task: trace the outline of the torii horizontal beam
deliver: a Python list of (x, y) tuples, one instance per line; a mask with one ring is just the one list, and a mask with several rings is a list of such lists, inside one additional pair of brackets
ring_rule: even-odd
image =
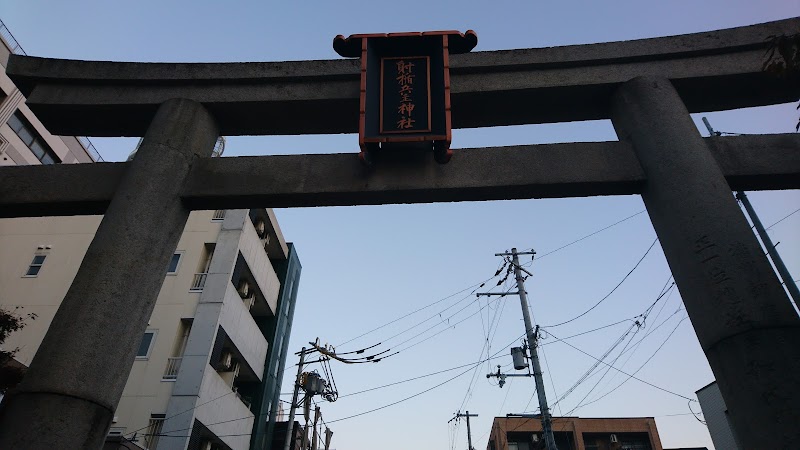
[[(193, 166), (182, 192), (183, 201), (194, 210), (269, 207), (296, 207), (539, 198), (640, 194), (646, 178), (632, 148), (625, 142), (597, 142), (466, 149), (456, 150), (456, 157), (447, 165), (436, 165), (431, 158), (383, 165), (368, 169), (360, 164), (355, 154), (320, 154), (202, 159)], [(0, 171), (0, 217), (103, 214), (130, 163), (99, 163), (90, 165), (28, 166), (5, 167)], [(705, 138), (732, 190), (800, 189), (800, 134)]]
[[(770, 36), (795, 33), (800, 27), (800, 17), (752, 26), (685, 35), (620, 42), (548, 48), (478, 52), (451, 56), (451, 91), (453, 128), (462, 128), (602, 119), (608, 119), (611, 94), (623, 83), (638, 76), (656, 76), (670, 79), (690, 112), (704, 112), (792, 102), (800, 95), (800, 84), (762, 71)], [(216, 118), (222, 135), (283, 135), (357, 132), (360, 69), (357, 60), (329, 60), (284, 62), (218, 63), (139, 63), (60, 60), (12, 55), (6, 72), (27, 97), (27, 104), (53, 134), (99, 136), (142, 136), (160, 104), (171, 98), (186, 98), (202, 104)]]

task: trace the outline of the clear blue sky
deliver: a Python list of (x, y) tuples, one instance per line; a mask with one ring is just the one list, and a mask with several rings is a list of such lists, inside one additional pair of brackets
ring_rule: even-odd
[[(330, 42), (336, 34), (473, 28), (480, 38), (476, 51), (603, 42), (705, 31), (791, 17), (799, 13), (799, 0), (741, 1), (478, 2), (460, 1), (355, 2), (79, 1), (0, 0), (0, 16), (29, 54), (48, 57), (103, 60), (212, 62), (335, 59)], [(418, 205), (292, 209), (277, 211), (285, 237), (296, 244), (304, 267), (290, 350), (294, 351), (316, 337), (335, 345), (490, 277), (501, 261), (492, 254), (512, 247), (536, 249), (540, 255), (645, 209), (638, 196)], [(484, 377), (490, 368), (485, 364), (470, 372), (416, 398), (364, 416), (332, 423), (334, 449), (348, 450), (465, 449), (467, 427), (446, 424), (459, 407), (481, 415), (472, 421), (474, 447), (484, 450), (493, 416), (534, 410), (533, 380), (518, 378), (500, 389)], [(532, 264), (527, 285), (536, 322), (547, 325), (579, 314), (610, 291), (635, 264), (656, 236), (644, 213)], [(442, 319), (468, 305), (463, 312), (418, 339), (447, 328), (439, 335), (378, 364), (333, 367), (340, 395), (482, 360), (487, 323), (496, 327), (490, 353), (499, 351), (524, 333), (518, 299), (495, 300), (473, 317), (452, 326), (487, 303), (470, 297), (442, 314)], [(636, 376), (688, 398), (713, 379), (689, 321), (685, 320), (677, 290), (664, 298), (631, 345), (656, 328), (635, 351), (627, 353), (614, 364), (629, 372), (637, 369), (676, 330), (657, 355)], [(664, 446), (712, 446), (707, 430), (690, 413), (685, 400), (631, 379), (615, 392), (572, 413), (584, 417), (655, 416)], [(631, 277), (596, 310), (577, 321), (551, 330), (562, 338), (639, 314), (654, 301), (670, 274), (658, 244)], [(609, 121), (453, 131), (455, 148), (557, 142), (616, 140)], [(291, 137), (239, 137), (229, 139), (226, 156), (302, 153), (358, 152), (356, 135)], [(391, 403), (430, 388), (462, 372), (464, 368), (323, 404), (323, 418), (329, 422)], [(707, 114), (717, 130), (744, 133), (792, 133), (798, 117), (793, 105)], [(544, 345), (547, 396), (553, 403), (594, 363), (591, 359), (550, 337)], [(389, 348), (439, 322), (438, 312), (460, 301), (460, 295), (344, 346), (340, 352), (384, 341)], [(751, 193), (751, 198), (765, 225), (772, 223), (800, 207), (798, 191)], [(795, 278), (800, 278), (800, 212), (770, 230)], [(596, 356), (603, 354), (630, 325), (622, 324), (570, 340), (572, 344)], [(124, 160), (137, 139), (94, 139), (106, 160)], [(553, 411), (564, 415), (577, 406), (598, 378), (583, 383)], [(626, 377), (611, 371), (586, 401), (605, 393)], [(395, 334), (435, 315), (435, 319), (387, 342)], [(507, 365), (509, 355), (491, 363)]]

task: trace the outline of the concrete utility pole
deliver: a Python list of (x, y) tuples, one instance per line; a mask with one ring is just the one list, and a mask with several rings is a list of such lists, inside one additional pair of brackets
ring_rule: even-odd
[[(747, 212), (767, 251), (770, 256), (775, 267), (787, 290), (791, 296), (796, 307), (800, 310), (800, 292), (791, 274), (786, 267), (776, 248), (750, 202), (744, 191), (736, 191), (736, 197), (742, 204)], [(722, 133), (715, 131), (705, 116), (701, 118), (711, 136), (720, 136)]]
[(471, 414), (467, 410), (465, 414), (458, 412), (448, 423), (453, 422), (451, 421), (456, 420), (461, 417), (465, 417), (467, 425), (468, 443), (468, 450), (474, 450), (471, 439), (470, 417), (478, 417), (478, 414)]
[[(525, 327), (530, 349), (530, 357), (532, 362), (536, 387), (541, 415), (542, 427), (547, 450), (557, 450), (552, 428), (552, 424), (545, 392), (543, 379), (537, 351), (538, 327), (535, 330), (530, 319), (529, 309), (522, 271), (524, 271), (519, 264), (518, 255), (534, 255), (535, 251), (525, 252), (518, 252), (516, 248), (512, 248), (511, 253), (499, 253), (494, 256), (512, 256), (512, 262), (515, 274), (518, 294), (520, 299)], [(485, 295), (508, 295), (506, 294), (486, 294), (482, 293), (478, 296)]]
[(293, 430), (293, 426), (295, 413), (295, 409), (297, 405), (301, 380), (300, 381), (305, 360), (306, 349), (304, 346), (300, 352), (300, 360), (298, 365), (298, 369), (296, 377), (292, 400), (290, 407), (289, 419), (288, 419), (286, 435), (284, 445), (284, 450), (290, 450), (294, 435)]

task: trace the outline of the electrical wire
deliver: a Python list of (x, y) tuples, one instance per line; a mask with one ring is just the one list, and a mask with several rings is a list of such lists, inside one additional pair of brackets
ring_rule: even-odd
[(765, 230), (768, 230), (798, 212), (800, 212), (800, 207), (789, 214), (765, 228)]
[[(667, 304), (672, 291), (675, 286), (675, 283), (669, 284), (672, 279), (671, 275), (662, 288), (656, 300), (647, 309), (641, 316), (641, 327), (645, 328), (650, 315), (658, 302), (667, 295), (666, 300), (662, 302), (661, 307), (658, 311), (653, 321), (657, 321)], [(634, 356), (644, 339), (640, 339), (630, 350), (629, 354), (619, 367), (624, 368), (631, 359)], [(601, 390), (610, 385), (619, 373), (617, 372), (613, 372), (601, 389)], [(619, 356), (622, 356), (629, 351), (624, 348)], [(635, 336), (631, 338), (633, 340)]]
[(626, 350), (633, 340), (636, 335), (642, 328), (641, 324), (637, 322), (637, 327), (632, 335), (618, 355), (612, 360), (610, 362), (604, 373), (600, 377), (579, 402), (578, 402), (576, 406), (565, 415), (569, 416), (570, 415), (581, 406), (581, 405), (592, 393), (602, 381), (610, 371), (613, 366), (619, 359)]
[[(469, 372), (476, 365), (481, 366), (486, 360), (481, 360), (470, 364), (468, 369), (449, 379), (428, 389), (397, 401), (377, 408), (350, 416), (329, 421), (328, 423), (332, 423), (356, 417), (377, 411), (403, 402), (411, 399), (428, 392), (441, 386)], [(215, 425), (254, 418), (252, 415), (242, 417), (203, 425), (210, 427)], [(503, 351), (515, 343), (515, 342), (523, 336), (520, 336), (490, 357), (488, 359), (495, 359)], [(190, 430), (191, 428), (174, 430), (162, 432), (156, 435), (160, 436), (177, 437), (183, 436), (168, 435), (165, 433), (171, 433)], [(250, 435), (250, 433), (246, 434), (228, 435), (217, 437)], [(262, 416), (267, 414), (267, 413), (256, 416), (256, 421)]]
[[(664, 346), (667, 342), (673, 335), (678, 328), (688, 317), (683, 317), (673, 329), (669, 334), (662, 342), (659, 346), (631, 375), (635, 375), (644, 368), (644, 366), (648, 364)], [(573, 411), (579, 408), (596, 402), (609, 395), (614, 392), (629, 381), (632, 377), (628, 377), (612, 389), (599, 397), (591, 401), (577, 407), (573, 409)]]
[(690, 401), (686, 403), (692, 415), (702, 424), (707, 426), (707, 422), (700, 419), (697, 415), (693, 410), (691, 406), (691, 401)]
[(545, 257), (561, 250), (586, 239), (608, 229), (626, 221), (641, 214), (645, 212), (645, 209), (638, 212), (603, 228), (582, 237), (571, 242), (546, 253), (535, 258), (537, 260)]
[(386, 327), (399, 321), (412, 316), (415, 314), (460, 294), (474, 288), (479, 288), (498, 275), (496, 275), (481, 282), (476, 283), (461, 290), (438, 300), (423, 307), (417, 309), (409, 313), (404, 314), (379, 326), (357, 336), (335, 346), (336, 347), (345, 345), (367, 335)]
[[(472, 367), (475, 363), (466, 364), (438, 371), (391, 383), (366, 389), (352, 393), (340, 395), (339, 399), (357, 395), (368, 392), (405, 383), (407, 382), (414, 381), (424, 378), (460, 369), (466, 367)], [(488, 361), (505, 356), (497, 356), (495, 357), (485, 359)]]
[[(630, 341), (626, 345), (617, 357), (615, 361), (620, 357), (626, 353), (629, 345), (633, 340), (635, 336), (638, 332), (644, 325), (646, 323), (647, 319), (655, 306), (667, 293), (671, 291), (675, 284), (670, 285), (665, 291), (665, 288), (669, 282), (669, 279), (668, 279), (657, 298), (642, 314), (635, 316), (631, 319), (634, 323), (629, 328), (623, 336), (623, 337), (619, 339), (615, 345), (619, 345), (619, 341), (625, 337), (630, 331), (634, 326), (638, 326), (636, 333), (632, 336)], [(580, 378), (576, 382), (572, 387), (553, 404), (549, 405), (551, 408), (562, 401), (581, 384), (590, 378), (595, 374), (594, 370), (599, 366), (599, 361), (591, 366), (589, 370)], [(642, 341), (653, 332), (659, 328), (663, 323), (656, 327), (651, 331), (649, 332), (636, 343), (633, 348), (638, 348)], [(607, 355), (613, 350), (614, 346), (611, 347), (601, 359), (604, 360)], [(656, 317), (660, 314), (667, 301), (665, 300), (660, 310)], [(566, 414), (569, 415), (573, 411), (571, 411)], [(637, 320), (635, 320), (640, 318), (641, 322)], [(605, 373), (608, 373), (609, 368)], [(669, 297), (667, 295), (667, 300)], [(668, 317), (665, 321), (669, 319)]]
[(648, 248), (644, 254), (637, 262), (634, 266), (612, 290), (595, 304), (587, 310), (577, 316), (565, 321), (556, 324), (544, 326), (541, 328), (552, 328), (564, 325), (572, 322), (584, 316), (593, 310), (602, 303), (614, 293), (638, 267), (658, 241), (657, 237)]
[(689, 397), (682, 395), (661, 387), (630, 374), (602, 361), (589, 353), (582, 350), (550, 333), (555, 339), (560, 341), (579, 352), (591, 358), (601, 362), (603, 364), (611, 367), (611, 368), (620, 372), (624, 375), (626, 375), (638, 381), (654, 388), (673, 395), (682, 398), (691, 402), (697, 402), (697, 400), (692, 399)]
[[(330, 423), (346, 420), (368, 414), (390, 407), (414, 398), (444, 385), (469, 372), (473, 368), (468, 368), (468, 369), (445, 381), (425, 390), (386, 405), (356, 414), (330, 421)], [(512, 345), (519, 339), (525, 335), (522, 335), (488, 358), (493, 358)], [(481, 365), (486, 361), (481, 360), (476, 363), (477, 367)]]
[[(480, 366), (476, 366), (475, 368), (466, 393), (461, 405), (458, 410), (460, 411), (464, 409), (468, 398), (473, 387), (478, 370)], [(495, 325), (499, 325), (498, 312), (502, 312), (503, 308), (502, 307), (495, 310), (495, 313), (491, 323), (489, 325), (489, 334), (493, 333), (492, 332), (492, 328), (494, 325), (496, 331), (498, 327)], [(486, 351), (488, 356), (490, 349), (491, 343), (488, 337), (485, 341), (483, 346), (479, 355), (479, 359), (483, 356), (483, 352)], [(487, 305), (491, 302), (487, 302)], [(495, 301), (499, 301), (499, 299)]]
[[(231, 391), (200, 404), (168, 417), (163, 418), (164, 421), (181, 415), (194, 410), (202, 406), (220, 399), (226, 396), (234, 393), (235, 392), (231, 390)], [(134, 430), (125, 434), (132, 435), (140, 431), (150, 428), (149, 423), (147, 426)]]

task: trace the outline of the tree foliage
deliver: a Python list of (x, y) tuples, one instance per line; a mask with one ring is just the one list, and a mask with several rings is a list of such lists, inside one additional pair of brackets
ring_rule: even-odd
[[(774, 35), (767, 38), (770, 43), (762, 69), (779, 77), (796, 80), (800, 79), (800, 33), (790, 35)], [(800, 118), (796, 126), (796, 131), (800, 131)], [(800, 110), (800, 103), (796, 109)]]
[[(4, 393), (9, 389), (18, 384), (24, 374), (24, 367), (18, 363), (14, 359), (15, 354), (19, 351), (19, 347), (9, 350), (0, 349), (0, 393)], [(10, 334), (23, 328), (26, 320), (35, 320), (37, 316), (35, 313), (29, 313), (22, 315), (18, 315), (17, 311), (21, 307), (17, 307), (12, 311), (8, 311), (4, 309), (0, 308), (0, 344), (4, 343)]]

